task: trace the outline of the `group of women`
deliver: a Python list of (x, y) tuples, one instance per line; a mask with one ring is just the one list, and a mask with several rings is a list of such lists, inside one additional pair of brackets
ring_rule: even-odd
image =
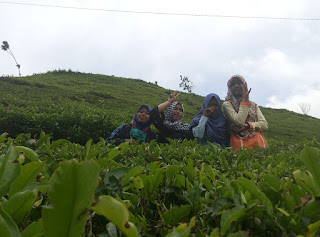
[[(229, 146), (237, 150), (243, 147), (254, 148), (259, 147), (266, 148), (267, 142), (261, 131), (268, 129), (268, 124), (256, 103), (249, 100), (250, 91), (244, 78), (239, 75), (233, 75), (228, 82), (228, 92), (222, 107), (219, 96), (213, 93), (210, 94), (205, 97), (201, 111), (196, 115), (191, 124), (183, 124), (182, 120), (184, 116), (184, 108), (182, 104), (176, 100), (179, 94), (174, 93), (170, 95), (167, 101), (157, 106), (153, 109), (146, 105), (140, 106), (131, 123), (124, 124), (117, 128), (106, 140), (109, 141), (114, 140), (116, 145), (125, 142), (133, 143), (136, 141), (149, 142), (157, 137), (150, 127), (152, 122), (159, 131), (157, 141), (161, 143), (168, 142), (167, 138), (176, 139), (192, 139), (197, 138), (200, 144), (204, 145), (210, 142), (215, 145), (218, 145), (224, 148)], [(163, 113), (167, 107), (166, 114)]]

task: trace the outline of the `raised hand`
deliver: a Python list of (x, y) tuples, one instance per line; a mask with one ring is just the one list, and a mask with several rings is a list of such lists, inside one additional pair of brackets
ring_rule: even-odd
[(125, 142), (129, 143), (130, 145), (135, 144), (136, 140), (132, 138), (128, 139), (125, 139)]
[(204, 109), (204, 111), (203, 116), (210, 117), (214, 116), (215, 112), (213, 108), (208, 108)]
[(243, 91), (242, 102), (248, 102), (249, 100), (249, 95), (251, 91), (251, 89), (250, 87), (249, 92), (247, 86), (245, 85), (243, 85)]
[(173, 92), (173, 93), (169, 95), (168, 100), (168, 102), (173, 103), (175, 100), (176, 102), (176, 100), (180, 94), (180, 93)]
[(174, 92), (170, 94), (167, 101), (164, 102), (158, 105), (158, 109), (160, 114), (164, 111), (164, 109), (171, 105), (175, 100), (176, 102), (176, 100), (180, 94), (181, 93), (179, 93)]

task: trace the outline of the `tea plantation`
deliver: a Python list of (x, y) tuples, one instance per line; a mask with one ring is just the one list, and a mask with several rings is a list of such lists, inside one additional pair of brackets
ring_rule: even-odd
[[(39, 236), (98, 236), (102, 237), (135, 236), (209, 236), (320, 236), (320, 153), (319, 120), (284, 110), (261, 108), (271, 128), (265, 134), (270, 144), (266, 150), (254, 150), (244, 149), (237, 152), (230, 149), (222, 149), (209, 144), (202, 147), (195, 141), (180, 141), (170, 140), (170, 144), (159, 144), (155, 143), (131, 145), (124, 143), (117, 147), (113, 144), (106, 144), (104, 138), (119, 124), (130, 121), (140, 104), (156, 105), (166, 100), (170, 91), (150, 83), (138, 80), (60, 70), (23, 78), (0, 77), (0, 129), (0, 236)], [(185, 122), (189, 122), (202, 106), (203, 96), (182, 93), (179, 99), (185, 106), (186, 111)]]
[[(61, 70), (25, 77), (16, 78), (10, 77), (0, 77), (0, 132), (8, 132), (10, 137), (14, 137), (21, 133), (30, 133), (38, 138), (41, 130), (52, 135), (53, 139), (67, 139), (73, 142), (85, 144), (91, 137), (95, 142), (99, 141), (99, 137), (105, 137), (110, 134), (112, 130), (122, 123), (130, 122), (140, 104), (147, 104), (153, 107), (167, 100), (170, 90), (158, 86), (138, 79), (129, 79), (110, 76), (83, 73)], [(265, 133), (266, 138), (289, 142), (299, 142), (315, 138), (320, 141), (320, 119), (315, 118), (288, 111), (260, 107), (269, 124), (269, 129)], [(184, 122), (190, 123), (194, 117), (201, 109), (204, 97), (194, 94), (181, 93), (179, 101), (184, 104), (185, 112)], [(224, 100), (224, 95), (219, 96)]]

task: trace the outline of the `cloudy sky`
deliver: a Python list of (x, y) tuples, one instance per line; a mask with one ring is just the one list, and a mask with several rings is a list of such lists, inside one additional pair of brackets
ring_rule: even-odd
[[(45, 72), (56, 69), (70, 69), (77, 71), (131, 78), (137, 78), (151, 82), (157, 81), (159, 85), (165, 88), (179, 90), (180, 75), (187, 76), (195, 85), (194, 93), (204, 96), (213, 92), (224, 98), (227, 92), (226, 82), (234, 73), (243, 75), (252, 89), (250, 99), (262, 106), (274, 108), (283, 108), (300, 113), (299, 103), (311, 105), (310, 115), (320, 119), (320, 0), (226, 0), (221, 1), (209, 0), (164, 0), (160, 1), (142, 0), (87, 0), (34, 0), (4, 1), (0, 0), (0, 41), (7, 41), (21, 67), (22, 76)], [(5, 51), (0, 51), (0, 75), (18, 75), (18, 71), (12, 58)]]

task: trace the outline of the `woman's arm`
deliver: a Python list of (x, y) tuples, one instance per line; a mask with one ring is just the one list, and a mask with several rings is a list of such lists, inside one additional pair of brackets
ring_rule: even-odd
[(156, 133), (155, 135), (154, 131), (150, 130), (152, 129), (150, 127), (147, 132), (145, 141), (146, 143), (150, 143), (152, 141), (150, 140), (155, 140), (156, 138)]
[(246, 119), (248, 115), (249, 109), (251, 105), (251, 103), (249, 102), (241, 102), (240, 105), (238, 113), (234, 110), (232, 105), (230, 102), (226, 101), (223, 103), (222, 110), (225, 117), (225, 118), (233, 124), (240, 126), (245, 124)]
[(170, 105), (177, 99), (180, 94), (180, 93), (173, 92), (173, 93), (169, 95), (168, 100), (163, 103), (159, 104), (158, 106), (159, 114), (161, 114), (164, 110), (165, 109)]
[(250, 126), (250, 128), (254, 130), (259, 131), (267, 130), (268, 128), (268, 124), (259, 107), (257, 105), (256, 108), (258, 120), (257, 122), (249, 122)]
[(118, 145), (122, 143), (123, 142), (128, 142), (129, 139), (130, 141), (130, 131), (132, 127), (130, 124), (125, 124), (114, 136), (112, 140), (115, 140), (115, 145)]
[(200, 139), (204, 137), (205, 130), (205, 126), (209, 118), (205, 116), (202, 116), (199, 121), (198, 125), (197, 126), (192, 128), (193, 136)]

